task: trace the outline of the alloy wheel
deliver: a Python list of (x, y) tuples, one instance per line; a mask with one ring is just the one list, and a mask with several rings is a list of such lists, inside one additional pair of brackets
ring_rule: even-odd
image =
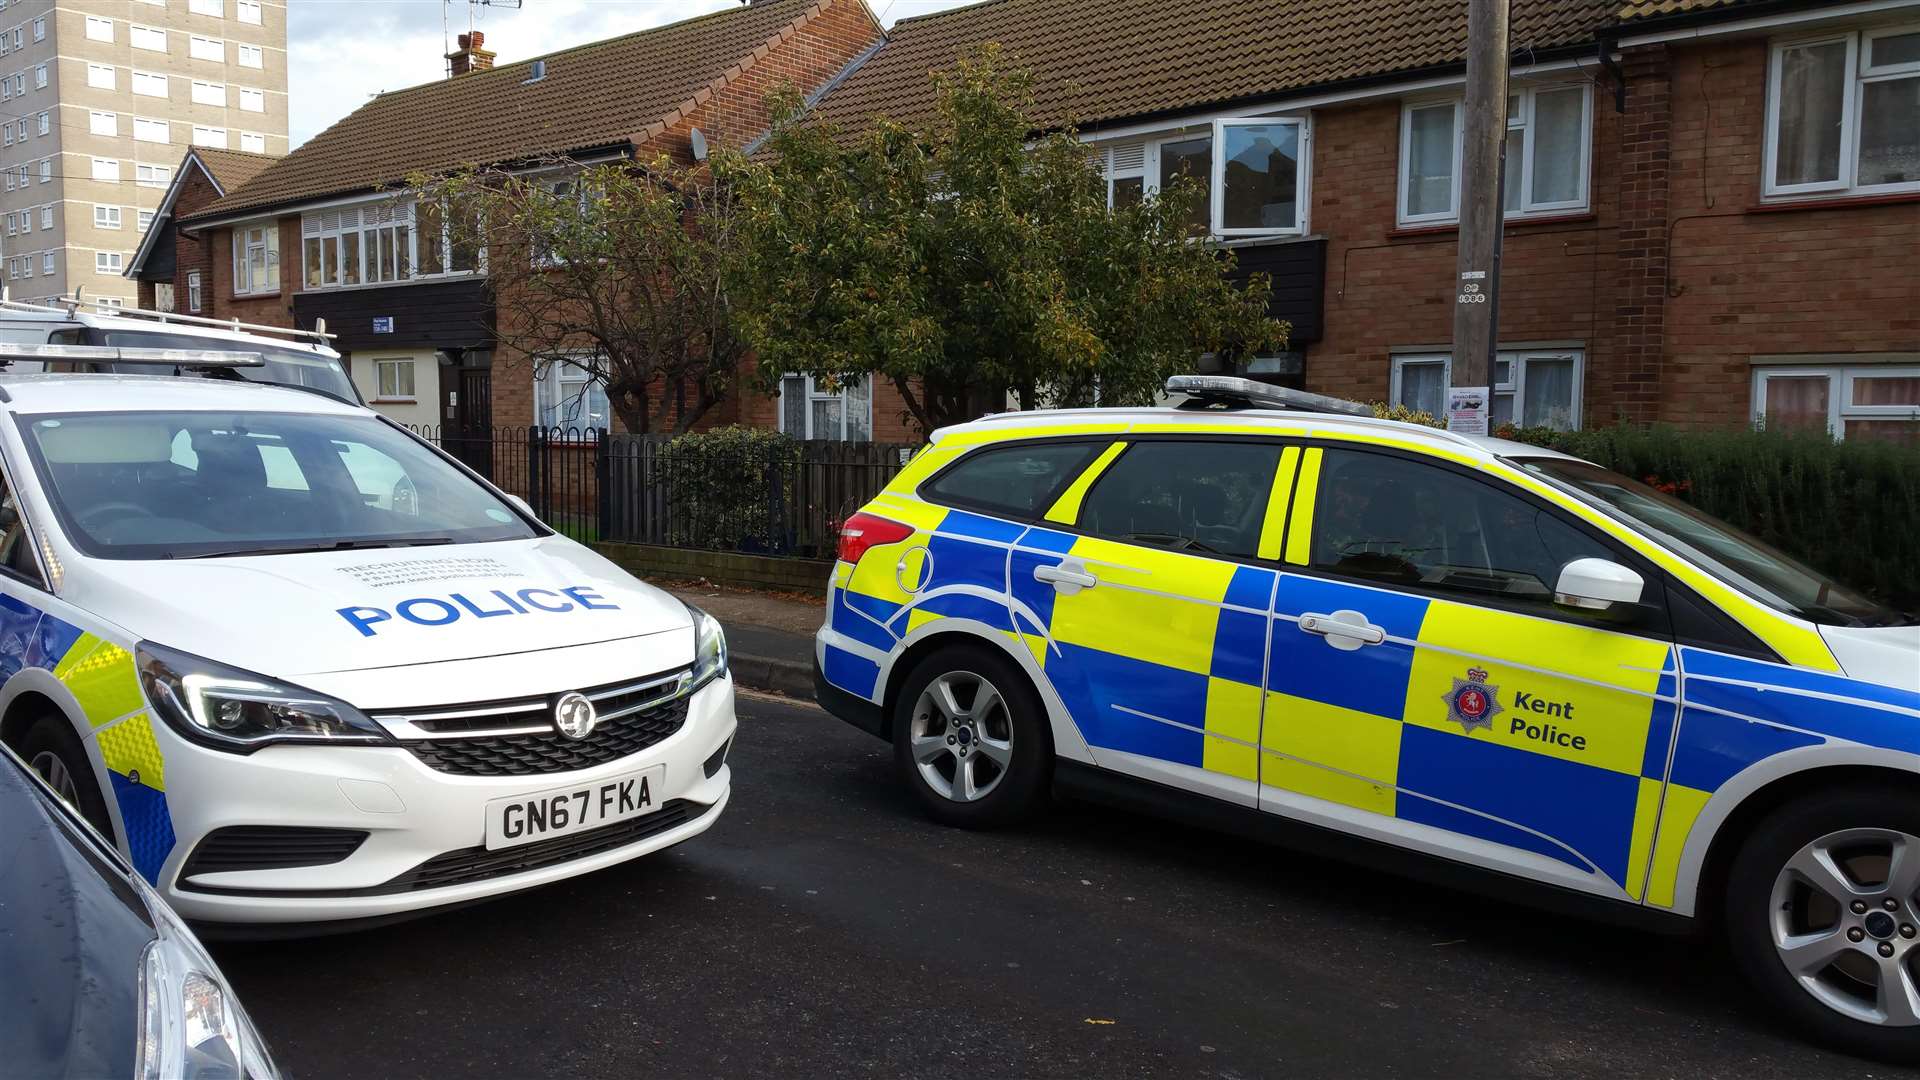
[(914, 707), (909, 734), (910, 752), (921, 777), (934, 792), (954, 802), (973, 802), (992, 794), (1005, 778), (1012, 761), (1012, 723), (1005, 697), (985, 678), (973, 672), (957, 671), (940, 674), (924, 689)]
[(29, 765), (65, 803), (79, 811), (80, 804), (77, 786), (64, 761), (52, 751), (42, 751), (34, 755)]
[(1887, 1027), (1920, 1026), (1920, 903), (1920, 838), (1894, 829), (1853, 828), (1829, 833), (1803, 846), (1779, 871), (1773, 888), (1770, 931), (1779, 959), (1798, 984), (1821, 1004), (1855, 1020)]

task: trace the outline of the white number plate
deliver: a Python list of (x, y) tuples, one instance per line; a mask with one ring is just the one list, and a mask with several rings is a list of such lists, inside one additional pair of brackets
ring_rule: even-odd
[(644, 815), (658, 809), (658, 792), (664, 781), (664, 764), (640, 771), (611, 777), (590, 785), (562, 788), (492, 800), (486, 806), (485, 847), (491, 851), (591, 829)]

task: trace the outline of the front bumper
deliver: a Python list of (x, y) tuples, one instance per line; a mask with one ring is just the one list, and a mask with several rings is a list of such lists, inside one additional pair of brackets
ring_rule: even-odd
[[(710, 777), (704, 767), (735, 735), (734, 688), (729, 675), (693, 694), (686, 721), (677, 732), (637, 753), (585, 769), (525, 776), (468, 776), (436, 771), (402, 747), (273, 746), (242, 757), (187, 743), (156, 722), (156, 737), (166, 740), (167, 801), (176, 842), (159, 875), (159, 891), (187, 919), (233, 923), (300, 923), (370, 919), (484, 899), (577, 876), (677, 844), (710, 828), (729, 799), (730, 767), (722, 763)], [(493, 799), (583, 785), (657, 765), (666, 766), (655, 800), (660, 809), (641, 818), (495, 852), (484, 851), (485, 807)], [(261, 825), (362, 830), (368, 835), (346, 859), (322, 865), (278, 869), (182, 874), (200, 840), (220, 827)]]

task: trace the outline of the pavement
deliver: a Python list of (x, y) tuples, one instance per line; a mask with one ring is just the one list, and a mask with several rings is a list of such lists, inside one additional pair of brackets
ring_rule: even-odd
[(728, 637), (730, 666), (737, 684), (746, 688), (811, 700), (813, 693), (812, 664), (814, 633), (824, 620), (824, 601), (817, 598), (768, 593), (681, 581), (654, 582), (669, 592), (700, 607), (720, 621)]
[(731, 807), (709, 833), (669, 851), (548, 888), (383, 929), (324, 939), (215, 944), (215, 955), (292, 1077), (1341, 1077), (1868, 1078), (1892, 1071), (1805, 1045), (1750, 1001), (1717, 948), (1556, 917), (1162, 821), (1069, 804), (1021, 828), (983, 834), (947, 829), (924, 819), (896, 776), (888, 747), (801, 702), (742, 694)]

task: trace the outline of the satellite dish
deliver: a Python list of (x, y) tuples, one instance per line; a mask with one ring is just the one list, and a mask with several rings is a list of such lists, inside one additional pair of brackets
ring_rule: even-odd
[(708, 147), (706, 139), (701, 130), (696, 127), (690, 130), (689, 136), (692, 156), (697, 161), (705, 161), (708, 157)]

